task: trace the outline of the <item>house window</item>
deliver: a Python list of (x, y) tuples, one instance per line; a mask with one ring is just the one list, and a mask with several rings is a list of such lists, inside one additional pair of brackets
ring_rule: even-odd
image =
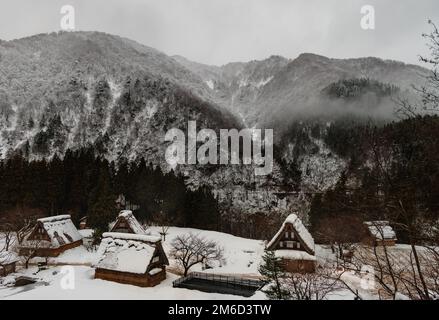
[(155, 256), (152, 261), (154, 263), (158, 263), (160, 261), (160, 257), (159, 256)]
[(286, 231), (285, 234), (285, 238), (288, 239), (294, 239), (294, 232), (292, 231)]
[(297, 242), (297, 249), (300, 249), (300, 242)]
[(284, 246), (284, 242), (280, 241), (282, 242), (279, 242), (280, 247), (283, 248)]
[(287, 248), (294, 249), (294, 242), (293, 241), (290, 241), (286, 242), (286, 244)]

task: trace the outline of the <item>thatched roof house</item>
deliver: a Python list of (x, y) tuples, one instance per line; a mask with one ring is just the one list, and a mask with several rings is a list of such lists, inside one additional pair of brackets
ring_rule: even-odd
[(280, 229), (267, 245), (266, 249), (274, 251), (276, 256), (282, 259), (286, 270), (289, 272), (296, 272), (305, 273), (314, 272), (316, 264), (315, 249), (314, 239), (313, 238), (296, 214), (292, 214), (287, 217)]
[(100, 279), (144, 287), (149, 287), (157, 285), (166, 278), (166, 267), (169, 263), (165, 253), (162, 247), (160, 238), (152, 236), (144, 235), (121, 233), (104, 233), (102, 241), (98, 250), (98, 259), (94, 266), (96, 268), (95, 275), (95, 279)]
[(368, 236), (364, 240), (363, 242), (369, 245), (374, 246), (380, 246), (384, 245), (389, 246), (395, 246), (397, 239), (396, 234), (388, 221), (369, 221), (364, 223), (367, 229)]
[(146, 232), (142, 226), (138, 221), (130, 210), (122, 210), (119, 214), (117, 219), (113, 225), (110, 229), (110, 232), (121, 233), (144, 234), (146, 234)]
[(27, 235), (20, 246), (20, 255), (29, 255), (45, 257), (55, 257), (69, 249), (82, 245), (82, 237), (72, 222), (70, 215), (61, 215), (39, 219), (35, 225)]
[(0, 252), (0, 277), (3, 277), (9, 275), (7, 274), (15, 273), (16, 268), (16, 264), (19, 260), (17, 254), (13, 252), (7, 251), (2, 251), (4, 252)]

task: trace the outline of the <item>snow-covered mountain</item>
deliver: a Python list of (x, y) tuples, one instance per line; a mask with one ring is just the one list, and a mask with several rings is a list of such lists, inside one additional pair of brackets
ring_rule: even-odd
[(200, 127), (224, 128), (240, 126), (231, 114), (214, 103), (214, 98), (200, 78), (161, 52), (120, 37), (94, 32), (76, 32), (41, 35), (0, 43), (0, 131), (0, 158), (6, 157), (8, 153), (20, 149), (32, 158), (62, 155), (66, 150), (92, 146), (112, 160), (127, 159), (132, 160), (140, 156), (154, 158), (163, 144), (163, 139), (167, 130), (174, 127), (183, 128), (188, 120), (197, 120)]
[(421, 86), (428, 71), (417, 66), (374, 58), (338, 60), (306, 53), (292, 60), (275, 55), (261, 61), (229, 63), (223, 66), (207, 66), (179, 56), (170, 57), (156, 50), (121, 37), (95, 32), (62, 32), (35, 36), (11, 41), (0, 41), (0, 158), (5, 158), (19, 150), (30, 159), (63, 155), (67, 149), (94, 148), (96, 153), (116, 162), (125, 160), (133, 161), (142, 156), (146, 161), (166, 168), (164, 136), (169, 128), (186, 128), (188, 120), (196, 120), (199, 127), (213, 129), (251, 127), (274, 128), (278, 148), (273, 174), (258, 178), (253, 175), (253, 168), (248, 166), (206, 167), (183, 166), (177, 169), (188, 177), (188, 184), (195, 188), (201, 184), (209, 184), (222, 202), (256, 212), (265, 209), (290, 210), (284, 199), (289, 197), (293, 206), (307, 206), (303, 193), (323, 192), (335, 185), (348, 165), (348, 161), (329, 148), (325, 142), (325, 135), (335, 119), (349, 115), (366, 118), (392, 119), (394, 105), (392, 99), (400, 96), (414, 98), (413, 84)]
[[(32, 37), (0, 43), (0, 158), (4, 159), (19, 151), (29, 159), (51, 158), (55, 155), (62, 157), (67, 149), (93, 148), (96, 154), (114, 162), (133, 161), (144, 158), (146, 162), (161, 166), (165, 171), (170, 169), (165, 159), (165, 151), (169, 143), (164, 141), (166, 132), (172, 128), (186, 129), (189, 120), (196, 121), (198, 129), (242, 128), (242, 123), (230, 111), (219, 104), (220, 100), (212, 92), (202, 78), (163, 53), (123, 38), (96, 32), (64, 32), (38, 35)], [(277, 170), (269, 177), (257, 179), (252, 166), (179, 166), (176, 170), (186, 176), (188, 185), (192, 188), (207, 184), (219, 194), (231, 186), (240, 186), (244, 189), (274, 183), (281, 178)]]
[(180, 56), (174, 56), (174, 59), (196, 74), (200, 76), (216, 96), (218, 100), (222, 104), (240, 117), (247, 126), (251, 127), (255, 124), (254, 115), (257, 114), (256, 108), (256, 104), (261, 92), (266, 85), (273, 80), (275, 76), (285, 68), (289, 62), (288, 59), (278, 56), (272, 56), (267, 59), (260, 61), (253, 61), (246, 63), (237, 62), (227, 64), (221, 67), (204, 65), (190, 61)]
[(178, 56), (173, 58), (196, 74), (200, 76), (222, 103), (231, 110), (242, 117), (247, 125), (276, 129), (279, 134), (293, 122), (304, 117), (319, 118), (336, 114), (344, 116), (348, 114), (389, 119), (393, 118), (395, 105), (390, 96), (377, 97), (376, 92), (365, 90), (362, 95), (348, 101), (341, 99), (330, 99), (325, 93), (325, 88), (342, 80), (361, 79), (368, 79), (386, 85), (394, 86), (398, 89), (397, 96), (402, 97), (414, 98), (415, 94), (412, 85), (423, 86), (428, 70), (418, 66), (405, 64), (401, 62), (373, 58), (345, 59), (332, 59), (321, 56), (306, 53), (292, 60), (277, 56), (273, 56), (265, 60), (242, 63), (231, 63), (220, 67), (198, 64)]
[[(400, 62), (370, 57), (355, 59), (333, 59), (313, 54), (305, 53), (292, 60), (277, 56), (273, 56), (264, 60), (245, 63), (232, 63), (221, 66), (209, 66), (193, 62), (175, 55), (174, 59), (202, 78), (216, 97), (218, 102), (242, 119), (245, 125), (251, 127), (272, 128), (275, 132), (275, 142), (279, 147), (283, 165), (300, 171), (301, 185), (303, 190), (316, 191), (324, 191), (335, 185), (348, 164), (325, 144), (324, 139), (329, 127), (338, 125), (334, 122), (339, 119), (349, 119), (356, 122), (372, 121), (385, 122), (394, 120), (397, 107), (395, 101), (399, 99), (417, 100), (417, 93), (413, 86), (422, 87), (429, 71), (421, 67)], [(319, 131), (318, 137), (313, 136), (312, 131)]]

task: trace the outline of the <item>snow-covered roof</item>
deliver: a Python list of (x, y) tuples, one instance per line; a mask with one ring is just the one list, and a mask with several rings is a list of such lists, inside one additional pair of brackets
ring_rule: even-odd
[(54, 216), (42, 218), (38, 219), (37, 221), (44, 223), (48, 222), (63, 221), (61, 220), (71, 219), (71, 216), (69, 215), (57, 215), (59, 216)]
[(92, 238), (94, 234), (95, 230), (91, 229), (81, 229), (83, 230), (78, 230), (78, 231), (83, 238)]
[[(119, 213), (118, 217), (118, 221), (120, 218), (124, 218), (126, 222), (127, 222), (129, 226), (135, 234), (146, 234), (146, 232), (142, 226), (135, 217), (131, 210), (123, 210)], [(116, 223), (112, 226), (112, 230), (117, 224), (117, 220)]]
[(131, 240), (147, 242), (155, 243), (161, 241), (161, 238), (158, 236), (146, 235), (136, 234), (120, 233), (108, 232), (103, 234), (103, 238), (114, 238), (126, 240)]
[[(73, 223), (71, 219), (70, 215), (60, 215), (56, 216), (38, 219), (37, 221), (42, 224), (43, 228), (47, 233), (50, 239), (50, 243), (38, 243), (39, 247), (47, 247), (56, 248), (72, 243), (76, 242), (82, 239), (82, 237)], [(34, 241), (28, 239), (33, 232), (31, 232), (26, 238), (22, 245), (24, 248), (27, 245), (33, 246)]]
[(396, 240), (396, 234), (388, 221), (368, 221), (370, 222), (365, 222), (365, 224), (368, 228), (372, 236), (379, 240)]
[(7, 251), (2, 251), (4, 252), (0, 252), (0, 265), (5, 265), (13, 263), (18, 261), (18, 256), (15, 252)]
[(316, 257), (312, 255), (311, 255), (304, 251), (294, 250), (276, 250), (275, 252), (275, 256), (279, 258), (283, 258), (293, 260), (303, 260), (316, 261)]
[(108, 270), (133, 273), (138, 274), (144, 274), (146, 273), (154, 254), (156, 247), (155, 242), (160, 241), (159, 238), (145, 235), (118, 233), (103, 233), (103, 239), (98, 250), (98, 259), (94, 266), (94, 267)]
[(315, 247), (314, 240), (312, 236), (307, 229), (303, 224), (296, 214), (292, 214), (287, 217), (282, 226), (277, 233), (271, 240), (268, 244), (267, 246), (268, 248), (273, 246), (276, 241), (281, 235), (284, 229), (287, 224), (291, 224), (305, 244), (312, 252), (315, 252)]

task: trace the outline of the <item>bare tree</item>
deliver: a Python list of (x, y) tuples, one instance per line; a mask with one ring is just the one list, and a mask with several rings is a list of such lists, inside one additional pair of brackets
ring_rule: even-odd
[(9, 220), (10, 229), (11, 229), (14, 234), (15, 232), (15, 238), (19, 245), (22, 243), (25, 237), (31, 230), (35, 223), (36, 218), (34, 217), (29, 217), (22, 214), (17, 214)]
[(346, 288), (340, 280), (341, 274), (334, 269), (329, 267), (325, 267), (323, 268), (319, 268), (315, 273), (303, 274), (289, 274), (284, 281), (286, 287), (289, 292), (290, 298), (294, 300), (325, 300), (330, 294)]
[(427, 85), (420, 89), (423, 99), (424, 110), (429, 111), (438, 112), (439, 102), (439, 31), (436, 25), (430, 19), (429, 23), (432, 27), (431, 33), (423, 34), (424, 39), (426, 39), (428, 47), (430, 51), (430, 57), (421, 57), (421, 61), (427, 64), (431, 67), (431, 72), (427, 79)]
[(1, 229), (2, 233), (1, 234), (4, 244), (3, 248), (0, 248), (0, 252), (3, 251), (9, 251), (11, 247), (12, 247), (16, 240), (15, 233), (13, 227), (10, 223), (3, 223), (2, 230)]
[(166, 241), (166, 237), (168, 234), (170, 226), (170, 220), (167, 214), (162, 211), (160, 211), (160, 212), (154, 215), (153, 216), (153, 220), (157, 223), (160, 228), (160, 230), (159, 232), (164, 243)]
[(321, 219), (316, 229), (316, 234), (319, 240), (323, 243), (328, 243), (331, 247), (332, 251), (336, 254), (338, 265), (339, 259), (350, 261), (357, 245), (361, 241), (365, 235), (365, 229), (360, 217), (344, 215), (345, 216), (333, 216)]
[(27, 240), (26, 243), (25, 247), (23, 247), (20, 251), (20, 256), (23, 258), (26, 270), (29, 266), (29, 263), (32, 258), (36, 257), (42, 247), (43, 249), (45, 240), (41, 240), (37, 239), (38, 240)]
[(215, 261), (222, 262), (223, 260), (223, 250), (216, 242), (194, 234), (189, 233), (177, 237), (173, 239), (172, 244), (171, 255), (184, 270), (184, 275), (185, 277), (192, 266), (199, 264), (208, 264)]
[[(373, 163), (377, 169), (382, 180), (381, 182), (386, 190), (386, 196), (382, 202), (383, 210), (391, 224), (397, 227), (400, 232), (404, 232), (407, 236), (411, 251), (408, 258), (403, 259), (403, 263), (396, 261), (402, 257), (389, 253), (389, 248), (384, 244), (381, 248), (380, 253), (375, 247), (373, 254), (367, 259), (370, 265), (377, 267), (379, 277), (376, 278), (382, 286), (385, 292), (395, 299), (397, 293), (403, 288), (405, 292), (412, 296), (413, 286), (418, 293), (417, 298), (429, 300), (431, 298), (427, 282), (424, 276), (422, 263), (418, 245), (422, 243), (421, 236), (423, 229), (422, 217), (425, 213), (423, 206), (416, 197), (412, 186), (415, 185), (415, 178), (410, 173), (412, 169), (409, 164), (405, 169), (407, 173), (403, 179), (397, 179), (394, 174), (392, 164), (394, 154), (398, 154), (398, 150), (386, 150), (383, 147), (384, 143), (380, 142), (381, 137), (373, 135), (371, 141), (370, 149), (372, 154)], [(406, 144), (404, 148), (416, 150), (415, 144)], [(414, 124), (413, 129), (413, 135), (417, 135), (420, 129)], [(383, 233), (381, 238), (385, 239)], [(424, 161), (428, 161), (427, 156)], [(387, 280), (391, 280), (390, 284)]]
[(7, 251), (11, 250), (15, 243), (21, 244), (25, 237), (29, 232), (32, 228), (35, 218), (29, 218), (19, 213), (2, 221), (1, 226), (1, 234), (4, 244), (3, 248), (0, 248), (0, 251)]

